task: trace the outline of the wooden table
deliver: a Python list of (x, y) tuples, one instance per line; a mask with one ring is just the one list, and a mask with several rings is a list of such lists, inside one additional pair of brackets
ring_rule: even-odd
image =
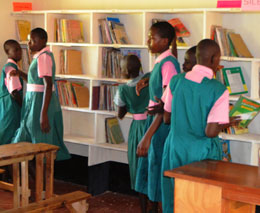
[(221, 161), (206, 160), (204, 161), (196, 162), (169, 171), (165, 171), (165, 176), (175, 178), (174, 201), (174, 212), (177, 213), (195, 212), (206, 213), (210, 212), (211, 213), (229, 212), (236, 213), (255, 213), (255, 205), (260, 205), (260, 170), (258, 167), (239, 164)]
[[(49, 198), (53, 196), (53, 186), (54, 162), (56, 155), (56, 153), (59, 148), (56, 146), (42, 143), (34, 144), (26, 142), (21, 142), (14, 144), (0, 145), (0, 166), (11, 165), (13, 166), (13, 184), (7, 184), (3, 182), (0, 182), (0, 188), (6, 189), (12, 191), (13, 191), (13, 208), (16, 208), (20, 206), (24, 206), (28, 205), (29, 201), (28, 176), (28, 164), (35, 156), (36, 160), (36, 178), (35, 182), (36, 186), (36, 201), (42, 200), (43, 185), (44, 177), (44, 161), (45, 163), (45, 176), (46, 174), (45, 183), (45, 199)], [(20, 181), (20, 165), (21, 167), (21, 184)]]

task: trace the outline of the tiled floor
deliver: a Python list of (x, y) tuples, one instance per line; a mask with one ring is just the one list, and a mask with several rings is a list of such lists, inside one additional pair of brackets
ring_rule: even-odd
[[(88, 201), (89, 205), (89, 213), (121, 213), (125, 212), (130, 213), (136, 213), (140, 212), (139, 205), (138, 197), (134, 196), (126, 195), (113, 192), (106, 192), (100, 195), (91, 197)], [(55, 194), (62, 194), (78, 190), (87, 191), (86, 187), (78, 185), (55, 180), (55, 184), (54, 189)], [(12, 208), (12, 193), (10, 192), (0, 190), (0, 208), (7, 209)], [(63, 213), (70, 212), (63, 208), (64, 209), (55, 210), (54, 213)]]

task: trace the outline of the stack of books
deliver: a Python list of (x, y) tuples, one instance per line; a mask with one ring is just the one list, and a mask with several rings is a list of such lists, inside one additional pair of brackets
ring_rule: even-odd
[(127, 34), (125, 28), (124, 24), (120, 22), (119, 18), (110, 17), (106, 17), (108, 18), (98, 20), (100, 33), (101, 42), (105, 44), (130, 44), (130, 42)]
[(221, 55), (224, 56), (238, 57), (253, 58), (253, 57), (246, 45), (240, 34), (234, 32), (234, 30), (224, 28), (220, 26), (215, 25), (211, 25), (211, 39), (216, 41), (219, 45), (221, 51)]
[(78, 20), (60, 19), (56, 19), (55, 22), (55, 40), (56, 42), (60, 42), (79, 43), (84, 42), (83, 26), (82, 22)]
[(83, 83), (79, 82), (72, 82), (65, 80), (57, 80), (55, 83), (56, 91), (58, 95), (59, 100), (61, 105), (65, 106), (74, 107), (89, 107), (89, 90)]

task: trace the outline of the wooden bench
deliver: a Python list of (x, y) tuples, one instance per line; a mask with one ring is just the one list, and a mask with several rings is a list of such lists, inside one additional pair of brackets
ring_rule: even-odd
[(196, 212), (205, 213), (209, 212), (216, 213), (225, 213), (229, 212), (236, 213), (255, 213), (255, 205), (260, 205), (260, 169), (256, 166), (251, 166), (240, 164), (221, 161), (205, 160), (206, 161), (195, 162), (169, 171), (165, 171), (163, 175), (170, 177), (175, 178), (174, 199), (174, 213), (189, 212)]
[(42, 200), (38, 202), (32, 203), (24, 207), (17, 208), (8, 210), (0, 211), (2, 213), (38, 213), (46, 212), (60, 208), (65, 207), (72, 213), (76, 212), (79, 213), (86, 213), (88, 209), (88, 206), (86, 205), (86, 201), (90, 196), (91, 195), (87, 193), (82, 191), (76, 191), (74, 192), (65, 194), (54, 197), (44, 200)]

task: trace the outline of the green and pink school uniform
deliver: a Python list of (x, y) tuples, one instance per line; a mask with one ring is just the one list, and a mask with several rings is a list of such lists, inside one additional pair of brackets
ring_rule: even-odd
[(50, 51), (48, 47), (46, 47), (34, 55), (33, 59), (30, 65), (28, 73), (28, 80), (27, 89), (22, 109), (22, 116), (20, 126), (16, 133), (13, 143), (16, 143), (22, 141), (28, 141), (34, 143), (46, 143), (59, 146), (59, 150), (57, 153), (57, 160), (64, 160), (70, 158), (69, 152), (64, 144), (63, 137), (63, 123), (61, 107), (57, 97), (54, 90), (52, 94), (48, 109), (48, 116), (50, 127), (50, 131), (47, 133), (43, 133), (40, 127), (40, 121), (44, 90), (45, 86), (44, 87), (43, 77), (46, 76), (52, 77), (52, 82), (54, 86), (55, 72), (55, 63), (53, 55)]
[(22, 89), (23, 87), (23, 81), (17, 76), (10, 76), (10, 72), (13, 70), (18, 70), (18, 68), (17, 63), (13, 60), (8, 58), (7, 62), (3, 68), (2, 71), (0, 83), (0, 145), (7, 144), (11, 143), (11, 139), (13, 138), (15, 132), (18, 128), (20, 124), (21, 110), (21, 108), (11, 95), (12, 92), (16, 90), (20, 92), (21, 97), (23, 97)]
[(170, 131), (165, 143), (163, 154), (161, 175), (162, 177), (162, 197), (163, 213), (172, 213), (173, 211), (174, 180), (163, 176), (163, 172), (181, 166), (197, 161), (208, 159), (222, 160), (222, 152), (218, 137), (214, 138), (206, 137), (205, 130), (207, 123), (229, 123), (229, 94), (225, 86), (213, 78), (213, 72), (210, 68), (200, 65), (195, 65), (190, 72), (181, 74), (173, 77), (169, 85), (163, 95), (162, 99), (164, 103), (164, 110), (171, 113), (171, 118)]
[[(150, 200), (156, 202), (161, 201), (161, 174), (160, 176), (161, 168), (162, 154), (165, 140), (168, 134), (169, 130), (169, 126), (162, 123), (159, 128), (155, 133), (152, 138), (150, 146), (148, 152), (148, 156), (139, 158), (137, 173), (136, 184), (135, 189), (139, 192), (147, 195)], [(150, 96), (149, 107), (153, 106), (157, 104), (154, 96), (161, 98), (164, 89), (169, 83), (171, 78), (176, 74), (180, 73), (180, 66), (176, 58), (172, 54), (169, 49), (156, 58), (154, 67), (151, 73), (149, 84), (149, 90)], [(153, 116), (148, 116), (146, 129), (148, 129), (153, 121)]]
[(133, 120), (130, 127), (129, 131), (128, 142), (128, 159), (130, 175), (131, 187), (133, 190), (135, 187), (135, 183), (136, 175), (138, 160), (136, 153), (137, 146), (143, 136), (145, 132), (145, 127), (147, 115), (145, 112), (149, 102), (149, 88), (147, 87), (142, 89), (139, 96), (136, 95), (136, 83), (143, 78), (149, 77), (150, 73), (139, 76), (130, 81), (123, 85), (120, 85), (114, 99), (115, 104), (120, 107), (126, 107), (127, 111), (133, 115)]

